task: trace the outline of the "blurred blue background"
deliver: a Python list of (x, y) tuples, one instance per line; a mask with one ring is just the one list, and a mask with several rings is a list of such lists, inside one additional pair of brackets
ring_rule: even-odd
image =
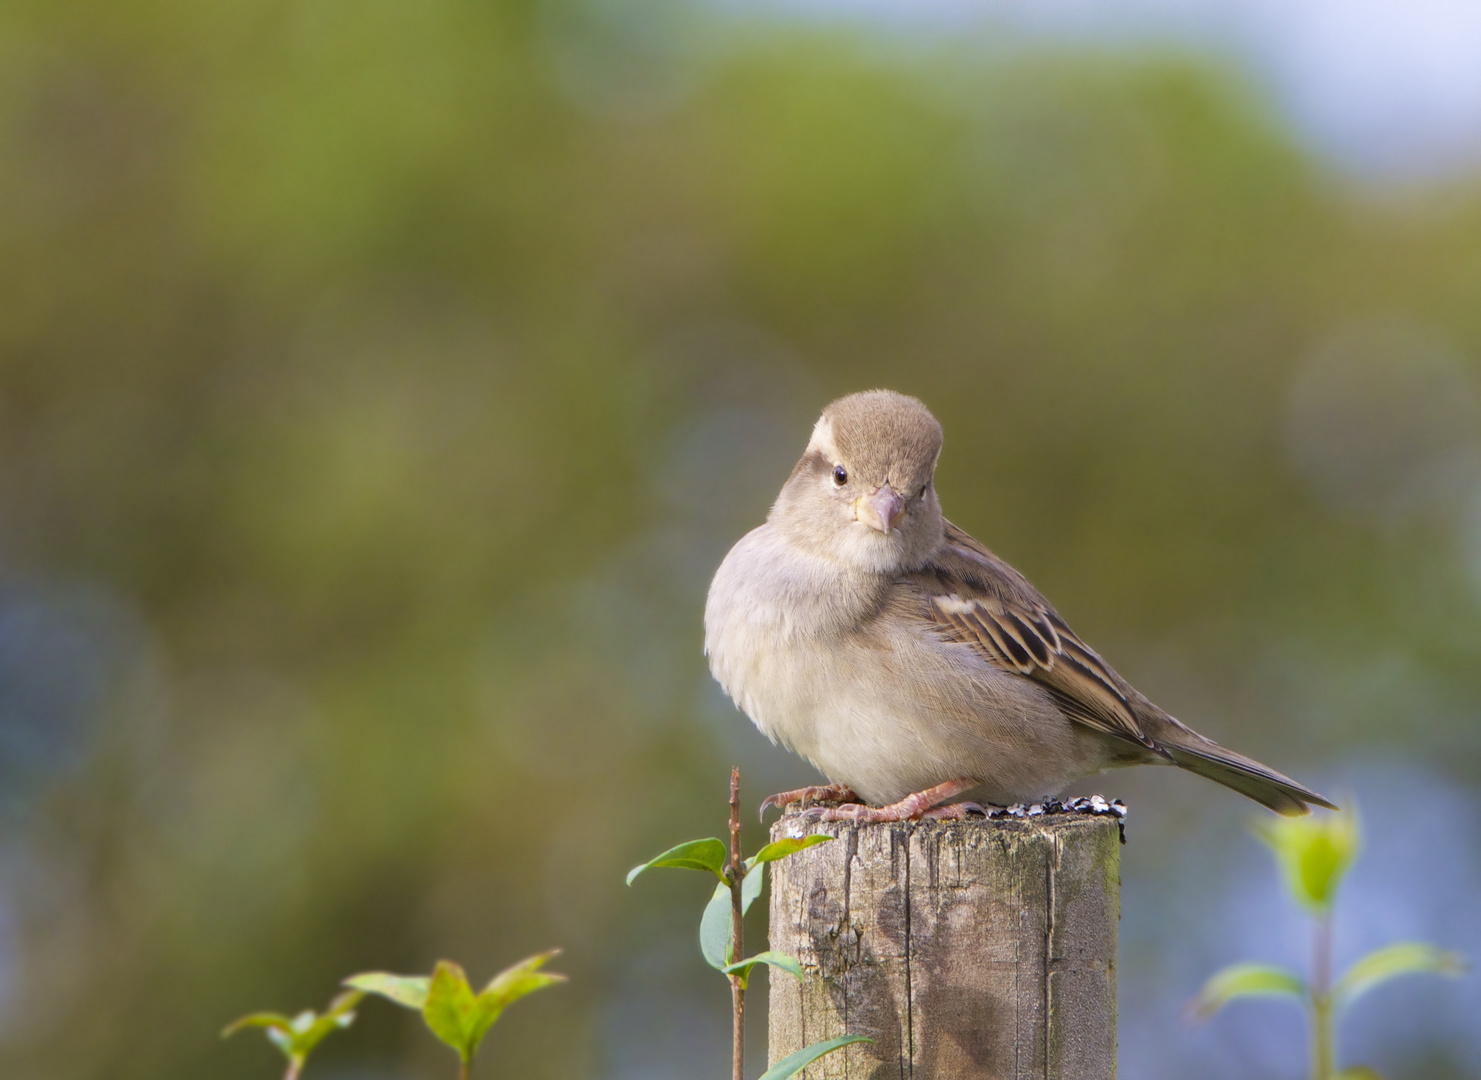
[[(1481, 13), (1462, 0), (969, 3), (965, 0), (422, 0), (418, 4), (327, 0), (13, 0), (0, 9), (0, 1074), (32, 1080), (275, 1076), (272, 1048), (216, 1035), (238, 1013), (323, 1003), (346, 973), (461, 959), (476, 980), (533, 951), (562, 944), (570, 985), (520, 1004), (492, 1034), (480, 1070), (491, 1076), (677, 1080), (724, 1073), (728, 996), (693, 945), (704, 886), (682, 878), (623, 889), (622, 871), (671, 842), (720, 831), (728, 764), (741, 763), (748, 802), (814, 775), (760, 737), (711, 684), (700, 651), (703, 590), (728, 545), (762, 519), (823, 403), (880, 384), (922, 396), (948, 432), (938, 483), (948, 515), (1025, 571), (1128, 679), (1197, 728), (1362, 807), (1369, 843), (1338, 913), (1339, 960), (1401, 936), (1481, 955), (1481, 835)], [(1147, 1079), (1304, 1076), (1300, 1016), (1250, 1003), (1193, 1028), (1180, 1011), (1207, 973), (1237, 958), (1303, 963), (1304, 930), (1247, 827), (1259, 808), (1191, 776), (1142, 769), (1089, 785), (1132, 804), (1123, 868), (1122, 1075)], [(1481, 1077), (1475, 978), (1395, 983), (1358, 1004), (1343, 1033), (1345, 1056), (1400, 1078)], [(412, 1016), (368, 1005), (360, 1025), (325, 1044), (310, 1070), (341, 1080), (444, 1075), (446, 1062)]]

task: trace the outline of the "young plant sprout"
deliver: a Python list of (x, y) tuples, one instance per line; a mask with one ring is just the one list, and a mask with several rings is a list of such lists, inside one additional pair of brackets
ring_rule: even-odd
[[(676, 846), (631, 870), (626, 877), (629, 885), (646, 870), (657, 868), (693, 869), (713, 874), (718, 882), (700, 920), (700, 950), (707, 963), (728, 977), (731, 985), (733, 1031), (732, 1054), (732, 1080), (744, 1080), (744, 997), (751, 971), (758, 965), (767, 965), (801, 979), (804, 972), (795, 957), (769, 950), (744, 958), (743, 917), (763, 890), (766, 864), (834, 838), (822, 834), (771, 842), (743, 861), (740, 847), (739, 768), (732, 769), (730, 782), (729, 846), (717, 838), (694, 840)], [(821, 1056), (850, 1044), (871, 1041), (867, 1036), (849, 1035), (810, 1045), (771, 1067), (759, 1080), (788, 1080)]]
[(348, 1027), (355, 1019), (354, 1008), (365, 995), (360, 990), (351, 990), (336, 996), (322, 1015), (306, 1009), (293, 1017), (271, 1012), (256, 1013), (241, 1017), (227, 1026), (221, 1034), (225, 1038), (248, 1028), (262, 1028), (267, 1037), (289, 1060), (283, 1080), (298, 1080), (309, 1054), (329, 1032)]
[(535, 991), (565, 981), (566, 976), (538, 970), (561, 950), (556, 949), (532, 956), (497, 974), (480, 993), (473, 992), (463, 968), (448, 960), (439, 961), (431, 976), (403, 976), (380, 972), (363, 973), (346, 979), (344, 984), (360, 992), (378, 994), (406, 1008), (420, 1012), (428, 1028), (459, 1055), (459, 1080), (468, 1080), (475, 1055), (484, 1036), (509, 1004)]
[(1283, 818), (1261, 822), (1255, 831), (1276, 855), (1289, 893), (1313, 919), (1311, 976), (1309, 982), (1287, 968), (1257, 963), (1240, 963), (1224, 968), (1208, 980), (1191, 1006), (1195, 1016), (1204, 1020), (1235, 999), (1264, 996), (1285, 997), (1304, 1006), (1309, 1016), (1311, 1080), (1377, 1080), (1379, 1074), (1361, 1065), (1337, 1072), (1336, 1024), (1344, 1010), (1362, 994), (1397, 976), (1424, 973), (1458, 975), (1466, 969), (1461, 957), (1426, 943), (1402, 942), (1380, 948), (1359, 959), (1341, 975), (1333, 979), (1333, 910), (1338, 888), (1360, 849), (1360, 832), (1354, 812), (1307, 818)]

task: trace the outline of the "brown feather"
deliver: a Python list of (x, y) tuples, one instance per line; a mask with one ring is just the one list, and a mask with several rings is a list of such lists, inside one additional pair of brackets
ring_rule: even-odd
[(1279, 772), (1198, 735), (1148, 701), (1076, 635), (1044, 597), (1022, 575), (957, 526), (945, 522), (945, 541), (932, 566), (904, 578), (924, 599), (927, 616), (944, 638), (976, 648), (989, 663), (1028, 677), (1048, 691), (1065, 717), (1135, 744), (1160, 757), (1230, 787), (1283, 814), (1304, 813), (1310, 803), (1332, 808), (1330, 801)]
[(1135, 714), (1131, 688), (1088, 646), (1076, 636), (1043, 596), (1019, 573), (962, 530), (947, 521), (944, 545), (930, 570), (909, 575), (910, 582), (925, 595), (928, 615), (947, 639), (976, 647), (990, 663), (1029, 677), (1050, 692), (1068, 718), (1156, 750)]

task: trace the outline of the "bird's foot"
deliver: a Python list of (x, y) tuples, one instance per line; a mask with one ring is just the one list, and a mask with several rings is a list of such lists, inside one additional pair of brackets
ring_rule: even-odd
[(940, 810), (943, 816), (965, 816), (968, 810), (964, 809), (957, 814), (951, 814), (953, 807), (943, 807), (939, 805), (980, 783), (976, 779), (960, 778), (937, 785), (924, 791), (912, 794), (894, 804), (878, 808), (861, 805), (839, 806), (809, 810), (808, 815), (820, 821), (838, 821), (866, 824), (916, 820), (926, 816), (937, 816), (931, 811)]
[(825, 785), (808, 786), (771, 795), (762, 801), (759, 813), (763, 820), (766, 809), (772, 805), (785, 812), (787, 807), (794, 804), (825, 803), (835, 804), (858, 803), (862, 801), (847, 785), (832, 783)]

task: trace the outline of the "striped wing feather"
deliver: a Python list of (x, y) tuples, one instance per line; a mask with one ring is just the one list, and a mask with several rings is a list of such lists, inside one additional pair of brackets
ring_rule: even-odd
[(911, 577), (925, 592), (928, 614), (946, 638), (976, 647), (989, 662), (1034, 680), (1048, 690), (1066, 715), (1083, 724), (1156, 749), (1136, 718), (1128, 697), (1129, 687), (1098, 655), (1074, 634), (1055, 610), (1023, 576), (958, 527), (946, 523), (946, 546), (933, 565)]

